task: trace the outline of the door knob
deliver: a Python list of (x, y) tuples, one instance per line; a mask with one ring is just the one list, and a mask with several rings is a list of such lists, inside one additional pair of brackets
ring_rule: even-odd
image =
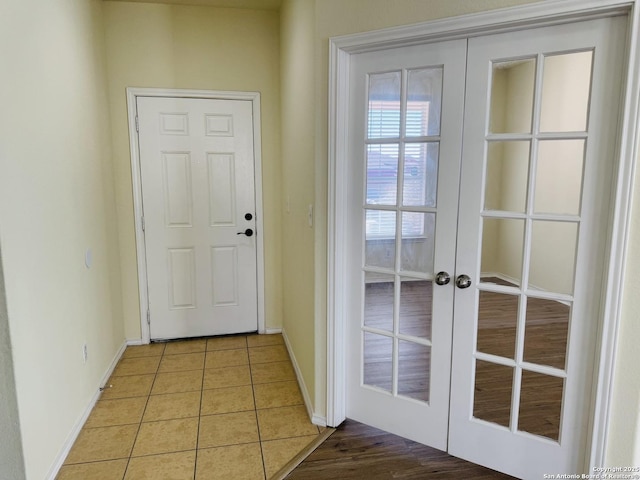
[(238, 232), (237, 235), (245, 235), (248, 237), (254, 236), (253, 235), (254, 233), (252, 229), (248, 228), (243, 232)]
[(448, 272), (442, 271), (436, 274), (435, 280), (436, 284), (441, 285), (446, 285), (450, 283), (450, 276)]
[(463, 289), (470, 287), (472, 283), (471, 279), (468, 275), (464, 274), (457, 276), (456, 280), (456, 284), (458, 288)]

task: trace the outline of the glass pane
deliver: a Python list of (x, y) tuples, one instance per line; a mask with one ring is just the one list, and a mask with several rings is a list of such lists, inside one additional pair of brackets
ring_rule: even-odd
[(528, 297), (527, 302), (525, 330), (524, 351), (523, 359), (527, 362), (564, 369), (565, 365), (570, 314), (570, 306), (557, 301)]
[(401, 71), (377, 74), (370, 74), (369, 79), (368, 134), (368, 139), (385, 138), (392, 138), (399, 137), (400, 133), (400, 113)]
[(393, 331), (394, 290), (394, 276), (369, 272), (365, 272), (364, 300), (364, 325), (375, 328), (391, 331)]
[(485, 210), (496, 210), (525, 213), (526, 204), (530, 150), (530, 141), (500, 141), (488, 143), (486, 171), (485, 198)]
[(436, 207), (439, 146), (439, 142), (430, 142), (428, 143), (413, 143), (405, 145), (405, 152), (403, 184), (403, 199), (402, 201), (404, 206), (421, 206)]
[(402, 240), (401, 269), (404, 271), (425, 272), (433, 272), (434, 239), (435, 233), (435, 214), (431, 213), (407, 212), (402, 212)]
[(398, 387), (398, 393), (405, 396), (426, 402), (429, 402), (429, 386), (430, 372), (431, 348), (427, 346), (421, 345), (411, 342), (399, 340)]
[(440, 131), (440, 122), (442, 87), (442, 67), (411, 70), (408, 73), (407, 98), (406, 125), (406, 136), (426, 136), (439, 135)]
[(509, 428), (510, 420), (513, 374), (513, 368), (484, 361), (478, 360), (476, 362), (474, 404), (473, 417), (495, 423)]
[(376, 210), (366, 210), (366, 226), (365, 265), (393, 269), (395, 268), (395, 246), (396, 216), (395, 212)]
[(515, 284), (520, 285), (522, 273), (522, 261), (524, 238), (524, 220), (488, 218), (483, 218), (483, 225), (481, 271), (483, 276), (498, 274), (502, 278), (507, 278)]
[(515, 352), (519, 296), (483, 291), (479, 291), (477, 350), (484, 353), (491, 354), (507, 358), (514, 359)]
[(538, 149), (534, 209), (535, 213), (551, 213), (577, 215), (580, 213), (580, 205), (582, 189), (584, 150), (585, 144), (584, 140), (556, 140), (554, 141), (540, 141)]
[(386, 390), (392, 392), (392, 369), (393, 342), (392, 338), (367, 332), (364, 332), (363, 384), (375, 386)]
[(490, 133), (531, 133), (534, 87), (536, 63), (536, 59), (525, 59), (493, 63), (493, 67), (491, 91)]
[(401, 281), (399, 316), (399, 332), (404, 335), (409, 335), (429, 339), (431, 338), (433, 285), (431, 281), (403, 278)]
[(559, 440), (562, 399), (564, 379), (523, 370), (522, 375), (518, 430), (546, 437), (555, 440)]
[(569, 294), (573, 292), (574, 277), (577, 242), (578, 224), (569, 222), (533, 221), (532, 231), (529, 284), (529, 288), (550, 292)]
[(592, 51), (550, 56), (545, 57), (542, 86), (542, 100), (540, 126), (540, 131), (546, 132), (586, 131), (590, 91), (592, 67)]
[(383, 145), (368, 145), (367, 150), (367, 180), (366, 203), (372, 205), (397, 205), (397, 200), (398, 159), (399, 149), (398, 145), (392, 144), (385, 144)]

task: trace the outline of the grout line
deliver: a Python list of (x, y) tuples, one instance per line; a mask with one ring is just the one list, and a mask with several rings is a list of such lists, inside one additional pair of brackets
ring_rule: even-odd
[(176, 453), (182, 453), (195, 451), (195, 449), (185, 449), (183, 450), (176, 450), (168, 452), (157, 453), (153, 453), (142, 455), (135, 456), (135, 457), (131, 456), (132, 459), (145, 458), (163, 455), (170, 455)]
[(258, 434), (258, 444), (259, 444), (262, 463), (263, 469), (263, 475), (266, 480), (267, 476), (267, 472), (261, 432), (260, 425), (258, 418), (258, 409), (256, 401), (255, 389), (255, 385), (253, 380), (252, 371), (252, 366), (251, 357), (249, 353), (249, 348), (256, 348), (254, 347), (249, 347), (247, 339), (247, 354), (249, 361), (249, 371), (251, 383), (252, 391), (254, 406), (254, 411), (256, 422)]
[(198, 411), (198, 423), (196, 433), (196, 441), (195, 458), (193, 476), (193, 480), (196, 480), (198, 460), (199, 440), (200, 429), (202, 414), (202, 407), (204, 391), (205, 372), (206, 368), (207, 360), (209, 353), (207, 349), (208, 345), (208, 339), (205, 344), (205, 357), (203, 363), (202, 372), (202, 376), (200, 392), (200, 401)]
[(140, 431), (152, 391), (160, 368), (166, 347), (162, 349), (162, 355), (160, 355), (160, 360), (156, 369), (152, 383), (145, 401), (145, 406), (142, 413), (136, 434), (133, 441), (129, 455), (127, 459), (127, 464), (124, 470), (123, 475), (123, 480), (126, 476), (130, 463), (132, 456)]

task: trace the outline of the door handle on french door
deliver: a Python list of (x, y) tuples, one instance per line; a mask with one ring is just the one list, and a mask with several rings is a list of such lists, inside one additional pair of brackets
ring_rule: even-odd
[(441, 286), (446, 285), (450, 283), (450, 275), (445, 271), (441, 271), (436, 274), (435, 280), (436, 284), (441, 285)]
[(242, 232), (238, 232), (237, 235), (245, 235), (248, 237), (249, 237), (253, 236), (254, 232), (252, 229), (249, 228)]
[(467, 275), (466, 274), (462, 274), (457, 276), (456, 281), (456, 286), (461, 289), (463, 289), (467, 288), (471, 286), (472, 282), (471, 278)]

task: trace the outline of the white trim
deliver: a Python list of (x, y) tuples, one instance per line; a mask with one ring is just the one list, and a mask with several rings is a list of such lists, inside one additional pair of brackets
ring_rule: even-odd
[(628, 242), (630, 233), (632, 192), (640, 146), (640, 1), (636, 0), (629, 15), (628, 38), (627, 76), (621, 104), (623, 106), (620, 117), (620, 141), (618, 155), (619, 164), (614, 203), (614, 213), (610, 229), (612, 233), (608, 263), (607, 283), (602, 314), (605, 320), (599, 333), (600, 357), (598, 361), (598, 371), (597, 382), (593, 397), (593, 406), (592, 431), (589, 470), (605, 465), (611, 412), (616, 353), (618, 341), (620, 320), (622, 315), (622, 299), (627, 262)]
[(282, 328), (267, 328), (265, 332), (263, 333), (268, 334), (282, 334)]
[(389, 28), (368, 32), (332, 37), (329, 44), (348, 54), (359, 53), (395, 47), (429, 43), (506, 32), (535, 26), (540, 27), (626, 13), (637, 0), (548, 0), (526, 5), (497, 9), (484, 12)]
[(326, 419), (319, 415), (315, 414), (313, 408), (313, 404), (300, 369), (285, 330), (282, 328), (282, 335), (297, 378), (298, 384), (300, 388), (308, 415), (313, 424), (324, 427), (327, 426)]
[(100, 387), (96, 391), (83, 412), (81, 416), (73, 427), (66, 440), (61, 450), (58, 454), (49, 472), (45, 478), (48, 480), (55, 480), (63, 464), (90, 414), (101, 395), (103, 386), (107, 383), (124, 352), (128, 344), (125, 340), (116, 353), (113, 359), (99, 383)]
[(311, 418), (311, 421), (314, 425), (322, 427), (327, 427), (328, 425), (327, 424), (326, 417), (319, 415), (314, 413)]
[(605, 269), (609, 272), (604, 297), (602, 329), (599, 340), (600, 353), (592, 414), (589, 468), (604, 465), (613, 389), (614, 365), (621, 310), (626, 255), (630, 224), (631, 196), (637, 155), (640, 153), (640, 37), (640, 0), (550, 0), (528, 5), (444, 19), (418, 24), (331, 38), (329, 46), (328, 178), (327, 351), (327, 423), (333, 427), (345, 420), (346, 392), (344, 328), (344, 285), (345, 259), (342, 247), (345, 243), (345, 211), (341, 207), (346, 201), (345, 157), (348, 134), (348, 97), (350, 55), (367, 51), (484, 35), (537, 26), (545, 26), (625, 13), (629, 15), (629, 41), (627, 82), (621, 109), (620, 136), (617, 181), (612, 217), (609, 259)]
[(261, 117), (260, 92), (246, 92), (147, 88), (130, 87), (126, 89), (129, 129), (132, 180), (137, 261), (140, 312), (141, 340), (143, 344), (150, 343), (150, 334), (146, 310), (148, 303), (148, 294), (146, 257), (142, 224), (143, 208), (140, 169), (139, 144), (136, 122), (137, 111), (136, 104), (136, 97), (167, 97), (235, 100), (252, 101), (254, 144), (254, 163), (256, 215), (256, 231), (260, 233), (256, 237), (257, 259), (257, 298), (258, 332), (262, 334), (266, 332), (264, 283), (265, 285), (264, 258), (264, 226), (262, 176)]
[(514, 285), (518, 285), (519, 280), (515, 278), (499, 272), (484, 272), (484, 271), (480, 273), (480, 279), (487, 277), (495, 277), (506, 282), (511, 283)]
[(346, 204), (347, 193), (344, 157), (347, 151), (348, 139), (348, 125), (347, 112), (349, 85), (349, 54), (332, 39), (330, 43), (329, 92), (329, 133), (328, 161), (327, 256), (327, 399), (326, 409), (328, 426), (337, 427), (346, 419), (346, 346), (344, 340), (346, 334), (345, 303), (343, 283), (346, 276), (346, 256), (342, 246), (346, 244), (346, 216), (341, 207)]
[(134, 89), (127, 89), (127, 101), (130, 147), (132, 186), (134, 213), (134, 223), (135, 233), (139, 299), (141, 326), (141, 338), (143, 343), (150, 343), (150, 331), (146, 319), (146, 313), (145, 306), (149, 306), (146, 274), (146, 257), (144, 241), (144, 233), (142, 227), (142, 218), (143, 214), (142, 205), (142, 197), (140, 167), (139, 156), (139, 146), (136, 117), (137, 117), (136, 96)]
[[(480, 272), (480, 279), (487, 277), (495, 277), (516, 286), (519, 284), (519, 280), (503, 273), (495, 272)], [(528, 284), (529, 291), (534, 297), (536, 293), (545, 293), (549, 294), (550, 292), (544, 288), (535, 285), (531, 283)], [(553, 298), (554, 297), (562, 296), (566, 297), (568, 295), (562, 294), (552, 294), (552, 298), (548, 298), (547, 299), (560, 303), (567, 306), (571, 306), (571, 302), (569, 301), (558, 298)]]

